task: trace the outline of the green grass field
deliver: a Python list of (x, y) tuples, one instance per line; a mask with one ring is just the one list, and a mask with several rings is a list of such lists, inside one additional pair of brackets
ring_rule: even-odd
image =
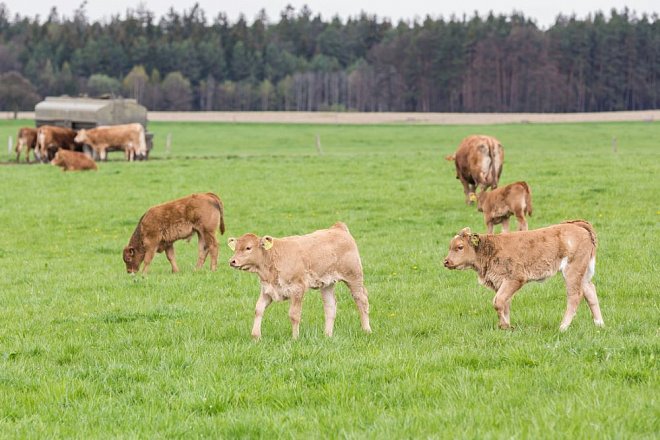
[[(48, 165), (0, 164), (0, 437), (5, 438), (199, 438), (657, 438), (660, 428), (660, 377), (659, 224), (660, 126), (656, 123), (466, 126), (338, 126), (152, 123), (156, 146), (150, 161), (128, 164), (116, 153), (94, 173), (65, 173)], [(477, 283), (475, 272), (448, 271), (441, 266), (451, 237), (464, 226), (485, 232), (482, 215), (463, 203), (463, 193), (452, 164), (442, 159), (472, 132), (497, 136), (506, 148), (502, 184), (525, 179), (533, 190), (534, 208), (530, 229), (570, 219), (585, 218), (594, 224), (600, 241), (595, 279), (606, 328), (595, 328), (584, 301), (567, 333), (557, 331), (567, 301), (561, 276), (524, 287), (513, 301), (511, 316), (515, 331), (500, 331), (491, 304), (493, 293)], [(301, 234), (329, 226), (339, 219), (347, 223), (360, 248), (370, 300), (373, 335), (362, 334), (353, 301), (343, 284), (337, 290), (338, 312), (333, 339), (323, 337), (323, 309), (318, 291), (309, 291), (304, 304), (300, 340), (291, 341), (288, 303), (275, 303), (266, 311), (261, 342), (249, 338), (259, 285), (255, 275), (229, 269), (226, 238), (249, 232), (279, 236)], [(173, 275), (164, 255), (156, 255), (149, 276), (128, 277), (120, 255), (141, 215), (154, 204), (203, 190), (217, 192), (225, 202), (228, 231), (223, 238), (218, 272), (194, 271), (197, 239), (175, 245), (180, 273)], [(0, 139), (5, 139), (31, 120), (0, 122)], [(319, 134), (324, 155), (316, 154), (315, 137)], [(163, 148), (168, 132), (173, 136), (170, 152)], [(3, 140), (2, 161), (11, 161)]]

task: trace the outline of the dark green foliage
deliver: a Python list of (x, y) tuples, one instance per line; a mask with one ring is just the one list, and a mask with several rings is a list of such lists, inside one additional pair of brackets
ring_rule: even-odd
[[(41, 95), (92, 93), (96, 90), (87, 86), (91, 74), (103, 74), (122, 82), (133, 67), (142, 66), (150, 77), (155, 70), (163, 77), (178, 71), (191, 84), (187, 95), (173, 107), (160, 84), (153, 83), (135, 98), (154, 109), (192, 110), (312, 110), (344, 109), (361, 111), (574, 112), (654, 109), (660, 106), (660, 25), (657, 14), (640, 16), (626, 9), (605, 14), (599, 11), (583, 19), (560, 15), (549, 29), (541, 31), (533, 20), (520, 14), (441, 18), (426, 17), (423, 21), (393, 23), (365, 13), (342, 22), (337, 16), (326, 22), (305, 5), (299, 11), (288, 5), (272, 23), (263, 11), (250, 24), (243, 15), (233, 24), (222, 13), (210, 21), (198, 5), (182, 12), (172, 9), (158, 20), (142, 6), (102, 22), (89, 22), (82, 4), (72, 18), (60, 16), (54, 7), (45, 20), (15, 17), (0, 3), (0, 71), (17, 70), (33, 84)], [(262, 86), (266, 80), (274, 87), (273, 97), (264, 105)]]

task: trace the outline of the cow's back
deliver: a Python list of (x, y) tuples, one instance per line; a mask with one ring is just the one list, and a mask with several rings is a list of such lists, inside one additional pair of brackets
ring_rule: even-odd
[(362, 267), (357, 244), (345, 224), (339, 222), (328, 229), (320, 230), (306, 235), (286, 237), (278, 240), (272, 250), (276, 252), (274, 258), (278, 260), (276, 265), (289, 277), (296, 277), (301, 270), (320, 276), (337, 274), (341, 280), (346, 276), (362, 276)]
[(484, 184), (496, 187), (502, 170), (503, 160), (503, 149), (497, 139), (489, 136), (481, 135), (472, 135), (464, 138), (455, 154), (455, 163), (457, 174), (461, 176), (466, 180), (474, 184)]

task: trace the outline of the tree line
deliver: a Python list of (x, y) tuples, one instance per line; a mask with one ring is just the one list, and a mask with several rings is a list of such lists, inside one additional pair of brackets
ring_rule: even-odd
[(31, 110), (41, 97), (55, 95), (121, 96), (134, 98), (152, 110), (232, 110), (474, 112), (573, 112), (657, 109), (660, 105), (660, 21), (657, 14), (639, 16), (628, 9), (596, 12), (583, 19), (560, 15), (547, 30), (539, 29), (534, 20), (520, 14), (438, 18), (393, 23), (365, 13), (343, 20), (336, 16), (327, 21), (307, 7), (297, 10), (288, 5), (274, 21), (262, 11), (251, 23), (242, 16), (232, 24), (222, 12), (210, 20), (198, 5), (180, 13), (172, 9), (160, 19), (142, 6), (100, 21), (88, 20), (84, 3), (68, 18), (52, 8), (45, 19), (15, 16), (0, 2), (0, 108), (7, 110)]

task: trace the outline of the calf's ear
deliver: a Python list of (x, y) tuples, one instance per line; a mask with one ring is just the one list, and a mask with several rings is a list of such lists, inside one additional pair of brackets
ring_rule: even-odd
[(273, 244), (273, 237), (269, 236), (263, 236), (260, 241), (260, 245), (266, 250), (268, 250), (272, 248)]
[(464, 237), (470, 236), (471, 232), (471, 229), (468, 227), (466, 227), (461, 230), (458, 235)]
[(229, 248), (233, 251), (235, 251), (237, 239), (233, 237), (229, 237), (227, 243)]
[(480, 239), (478, 234), (471, 234), (470, 236), (470, 240), (469, 240), (471, 245), (476, 248), (479, 244), (480, 243)]

